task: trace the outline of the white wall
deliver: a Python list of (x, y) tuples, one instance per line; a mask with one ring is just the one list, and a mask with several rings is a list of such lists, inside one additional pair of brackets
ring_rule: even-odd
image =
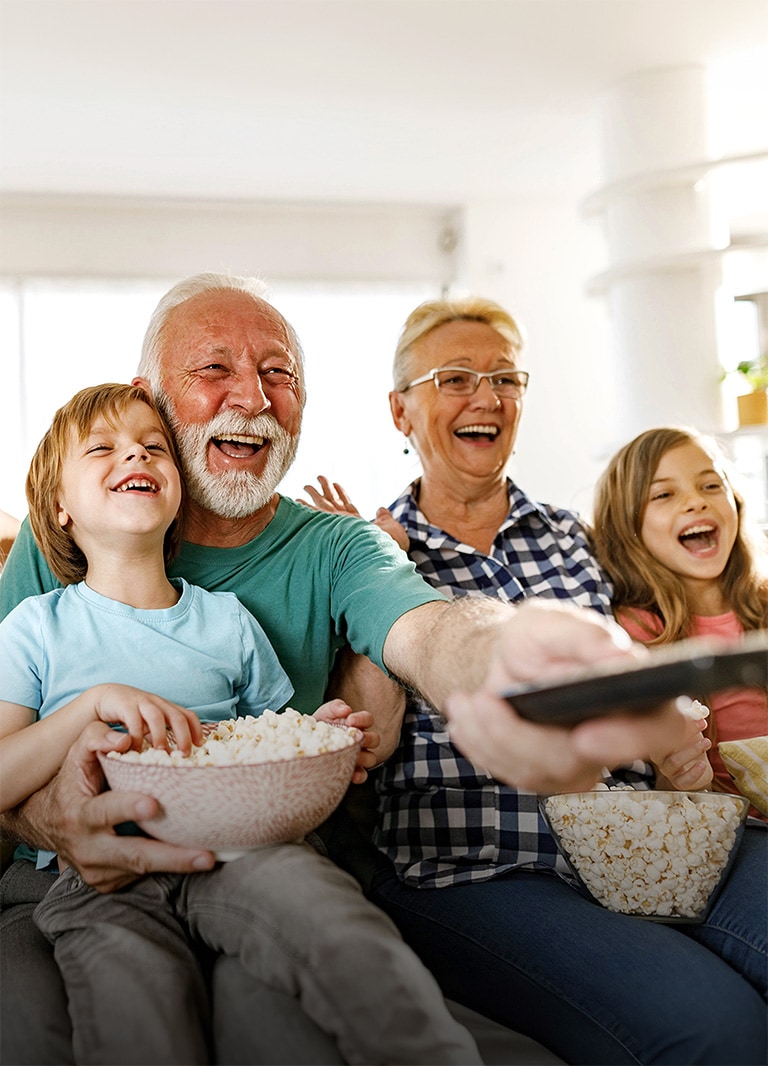
[(616, 375), (613, 340), (604, 300), (587, 295), (587, 279), (599, 269), (604, 254), (600, 230), (581, 216), (579, 205), (571, 200), (529, 196), (510, 202), (487, 202), (468, 205), (463, 213), (464, 237), (459, 256), (459, 284), (497, 300), (519, 319), (527, 337), (523, 363), (532, 373), (511, 471), (522, 487), (536, 498), (579, 510), (589, 510), (594, 481), (621, 434), (614, 422)]
[(455, 209), (425, 204), (371, 205), (296, 204), (234, 200), (208, 200), (4, 194), (0, 196), (2, 227), (0, 274), (7, 276), (49, 276), (119, 278), (169, 278), (205, 271), (266, 275), (272, 279), (343, 281), (430, 280), (439, 285), (450, 278), (454, 262), (443, 236), (455, 223)]

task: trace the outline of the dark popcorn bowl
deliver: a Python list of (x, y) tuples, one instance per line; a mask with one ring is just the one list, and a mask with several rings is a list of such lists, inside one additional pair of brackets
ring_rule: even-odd
[(562, 855), (583, 893), (595, 902), (615, 912), (667, 923), (701, 923), (708, 913), (728, 875), (740, 845), (749, 807), (748, 801), (739, 795), (710, 792), (601, 789), (541, 798), (540, 809)]

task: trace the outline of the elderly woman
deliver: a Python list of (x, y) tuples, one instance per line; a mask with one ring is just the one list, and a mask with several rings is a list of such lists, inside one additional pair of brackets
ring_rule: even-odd
[[(437, 977), (446, 995), (540, 1041), (570, 1063), (756, 1063), (765, 1061), (764, 978), (753, 988), (754, 974), (765, 971), (765, 873), (760, 856), (743, 849), (707, 923), (675, 927), (610, 912), (584, 899), (571, 885), (552, 838), (540, 816), (536, 796), (506, 786), (466, 759), (450, 740), (445, 722), (425, 703), (409, 699), (398, 751), (377, 773), (378, 818), (373, 841), (390, 860), (368, 888)], [(491, 595), (513, 602), (529, 596), (563, 599), (610, 615), (611, 588), (592, 556), (584, 528), (575, 514), (533, 501), (506, 474), (521, 415), (529, 375), (521, 365), (522, 337), (513, 318), (492, 301), (472, 297), (425, 302), (408, 317), (397, 348), (390, 404), (394, 421), (418, 454), (424, 473), (376, 521), (400, 541), (429, 582), (454, 595)], [(316, 508), (357, 513), (344, 490), (322, 478), (320, 491), (306, 486)], [(644, 788), (653, 785), (650, 767), (640, 764), (615, 775)], [(653, 758), (664, 769), (667, 755)]]
[[(514, 448), (529, 374), (518, 365), (524, 341), (515, 320), (496, 303), (476, 296), (423, 303), (410, 315), (402, 331), (394, 361), (394, 388), (389, 397), (393, 420), (418, 455), (424, 472), (388, 510), (380, 508), (375, 520), (398, 540), (431, 583), (449, 592), (470, 594), (489, 593), (513, 602), (531, 594), (570, 599), (610, 614), (610, 586), (592, 557), (582, 525), (575, 514), (534, 502), (505, 475)], [(319, 509), (358, 513), (342, 488), (321, 477), (322, 493), (306, 485), (306, 489)]]

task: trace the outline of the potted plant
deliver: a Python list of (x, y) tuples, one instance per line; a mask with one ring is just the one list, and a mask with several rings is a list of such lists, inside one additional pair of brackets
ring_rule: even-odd
[(768, 353), (755, 359), (742, 361), (736, 365), (735, 372), (742, 375), (749, 387), (749, 391), (737, 397), (739, 420), (740, 426), (761, 425), (768, 424)]

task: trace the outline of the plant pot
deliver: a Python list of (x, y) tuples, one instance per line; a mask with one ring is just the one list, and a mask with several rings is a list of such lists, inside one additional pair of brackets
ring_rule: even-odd
[(741, 427), (768, 424), (768, 389), (763, 388), (737, 397), (739, 423)]

